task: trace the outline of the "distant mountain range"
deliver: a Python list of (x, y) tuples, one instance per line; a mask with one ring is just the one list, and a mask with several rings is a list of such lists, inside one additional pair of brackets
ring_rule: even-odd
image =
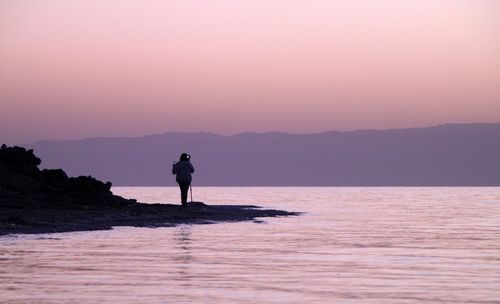
[(500, 186), (500, 123), (488, 124), (449, 124), (425, 128), (382, 130), (361, 130), (341, 132), (335, 131), (313, 134), (265, 133), (248, 133), (226, 136), (209, 133), (180, 133), (176, 132), (132, 138), (93, 138), (70, 141), (41, 141), (26, 145), (34, 150), (43, 161), (42, 168), (62, 168), (71, 176), (91, 174), (99, 179), (110, 181), (116, 186), (162, 186), (176, 184), (170, 170), (172, 163), (183, 152), (191, 153), (196, 171), (192, 185), (201, 186)]

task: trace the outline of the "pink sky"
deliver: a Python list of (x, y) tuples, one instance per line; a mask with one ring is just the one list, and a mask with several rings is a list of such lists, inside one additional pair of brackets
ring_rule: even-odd
[(393, 128), (431, 125), (448, 122), (500, 122), (500, 1), (490, 0), (339, 0), (197, 0), (162, 1), (144, 0), (2, 0), (0, 7), (0, 142), (19, 143), (41, 139), (68, 139), (95, 136), (131, 136), (172, 131), (208, 131), (227, 134), (249, 131), (311, 132), (365, 128)]

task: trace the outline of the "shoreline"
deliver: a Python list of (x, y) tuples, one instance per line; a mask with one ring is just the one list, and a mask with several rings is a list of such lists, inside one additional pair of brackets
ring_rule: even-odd
[(134, 203), (124, 206), (99, 207), (95, 206), (81, 206), (81, 208), (52, 208), (34, 209), (0, 208), (3, 219), (0, 223), (0, 236), (12, 234), (39, 234), (84, 231), (108, 230), (118, 226), (143, 227), (157, 228), (162, 227), (172, 227), (182, 224), (211, 224), (215, 223), (248, 221), (261, 222), (258, 218), (273, 217), (296, 216), (302, 214), (298, 212), (293, 212), (271, 209), (266, 209), (251, 205), (209, 205), (199, 202), (194, 202), (184, 208), (179, 205), (167, 204), (154, 204)]

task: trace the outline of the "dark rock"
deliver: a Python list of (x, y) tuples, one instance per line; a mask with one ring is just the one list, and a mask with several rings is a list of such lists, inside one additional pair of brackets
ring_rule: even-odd
[(24, 217), (23, 215), (15, 214), (17, 215), (12, 215), (6, 218), (6, 222), (9, 223), (18, 225), (22, 225), (27, 224), (27, 222)]
[(53, 183), (60, 183), (64, 182), (68, 180), (68, 177), (65, 172), (61, 169), (45, 169), (41, 172), (41, 176), (46, 182)]
[(74, 177), (69, 178), (67, 191), (74, 194), (79, 196), (92, 197), (103, 195), (110, 194), (111, 184), (110, 182), (104, 183), (90, 176), (78, 176), (80, 177), (72, 178)]
[(13, 170), (21, 174), (29, 176), (33, 176), (39, 173), (38, 165), (41, 165), (41, 160), (33, 154), (33, 150), (27, 150), (22, 147), (9, 147), (2, 145), (0, 149), (0, 162), (3, 166), (3, 170)]
[(80, 208), (87, 205), (115, 206), (129, 204), (129, 200), (113, 195), (110, 182), (102, 182), (90, 176), (69, 177), (62, 169), (45, 169), (40, 171), (38, 167), (41, 162), (40, 158), (36, 157), (33, 152), (22, 147), (9, 147), (2, 145), (0, 149), (0, 205), (18, 206), (16, 208), (29, 207), (48, 208), (52, 207), (61, 208)]

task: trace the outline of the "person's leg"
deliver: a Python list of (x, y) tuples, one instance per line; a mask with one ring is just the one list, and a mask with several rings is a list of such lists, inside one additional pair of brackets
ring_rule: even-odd
[(182, 205), (188, 204), (187, 203), (187, 199), (189, 187), (190, 182), (179, 182), (179, 184), (181, 192), (181, 201)]
[(178, 182), (179, 187), (181, 195), (181, 204), (183, 204), (183, 186), (182, 182)]

